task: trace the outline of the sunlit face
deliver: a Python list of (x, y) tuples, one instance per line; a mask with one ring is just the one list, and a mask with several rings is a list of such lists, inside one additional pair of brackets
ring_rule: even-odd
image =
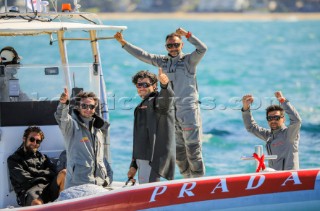
[[(168, 52), (172, 57), (177, 57), (175, 56), (179, 55), (182, 50), (183, 46), (183, 44), (182, 40), (178, 37), (174, 36), (175, 37), (169, 38), (166, 40), (166, 48)], [(172, 44), (174, 46), (169, 46), (168, 48), (168, 44)], [(179, 46), (175, 46), (175, 44), (180, 44)], [(172, 48), (169, 48), (170, 47)]]
[[(150, 79), (148, 78), (138, 78), (138, 80), (136, 86), (138, 94), (143, 100), (146, 96), (155, 91), (155, 88), (156, 84), (152, 85), (151, 84)], [(146, 83), (150, 86), (148, 87), (139, 86), (139, 83)]]
[(281, 118), (278, 120), (274, 119), (270, 121), (268, 121), (268, 123), (271, 129), (274, 130), (281, 128), (281, 127), (284, 123), (285, 121), (285, 117), (283, 116), (282, 115), (280, 111), (272, 111), (268, 113), (268, 117), (273, 116), (278, 116)]
[(42, 141), (41, 136), (40, 134), (35, 132), (31, 132), (28, 137), (23, 139), (24, 143), (24, 150), (27, 152), (31, 152), (36, 153), (34, 152), (38, 151), (38, 147), (39, 148)]
[(81, 116), (87, 118), (91, 117), (95, 112), (96, 106), (95, 102), (93, 98), (83, 98), (85, 99), (81, 99), (79, 107), (78, 111), (79, 110)]

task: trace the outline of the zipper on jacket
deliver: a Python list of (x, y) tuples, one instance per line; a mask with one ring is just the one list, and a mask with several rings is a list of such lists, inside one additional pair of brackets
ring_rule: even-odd
[[(267, 140), (267, 144), (266, 145), (267, 151), (269, 155), (272, 155), (271, 145), (272, 137), (269, 137)], [(273, 160), (269, 160), (270, 163), (273, 164)], [(273, 134), (272, 135), (273, 137)]]

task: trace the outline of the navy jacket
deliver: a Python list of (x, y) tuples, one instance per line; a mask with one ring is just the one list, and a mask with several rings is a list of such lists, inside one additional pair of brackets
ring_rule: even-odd
[[(141, 138), (136, 135), (139, 131), (134, 131), (133, 154), (133, 160), (138, 159), (149, 160), (152, 169), (162, 177), (170, 180), (174, 179), (176, 153), (175, 138), (175, 127), (174, 102), (174, 94), (170, 85), (166, 88), (162, 88), (160, 92), (156, 92), (152, 93), (139, 104), (135, 110), (135, 129), (137, 124), (142, 124), (136, 120), (137, 113), (141, 110), (141, 105), (143, 105), (143, 109), (146, 109), (146, 119), (143, 123), (148, 135), (147, 140), (141, 141)], [(145, 152), (146, 154), (142, 154), (139, 152)]]
[(58, 173), (55, 165), (47, 156), (43, 154), (38, 151), (35, 153), (28, 153), (24, 151), (23, 145), (22, 145), (10, 156), (9, 156), (7, 160), (9, 171), (11, 183), (18, 197), (22, 196), (29, 189), (36, 185), (41, 184), (45, 185), (50, 183)]

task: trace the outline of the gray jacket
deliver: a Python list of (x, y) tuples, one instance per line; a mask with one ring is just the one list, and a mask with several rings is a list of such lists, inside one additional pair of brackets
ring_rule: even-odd
[(301, 119), (298, 113), (292, 105), (287, 101), (281, 104), (281, 105), (286, 113), (289, 117), (290, 121), (290, 124), (287, 128), (284, 124), (280, 129), (275, 130), (267, 129), (260, 127), (254, 120), (250, 110), (244, 111), (242, 113), (243, 120), (247, 131), (253, 134), (262, 140), (266, 141), (266, 148), (269, 155), (276, 155), (279, 157), (275, 160), (269, 160), (269, 167), (270, 167), (276, 170), (295, 170), (299, 169), (299, 158), (298, 151), (300, 136)]
[[(169, 84), (167, 88), (162, 88), (160, 92), (153, 92), (136, 107), (134, 114), (135, 118), (134, 129), (133, 152), (133, 160), (140, 159), (149, 160), (153, 171), (157, 173), (162, 177), (170, 180), (174, 179), (176, 151), (175, 140), (175, 129), (174, 125), (175, 119), (174, 115), (173, 98), (174, 94)], [(143, 116), (143, 119), (137, 118), (137, 115)], [(139, 112), (143, 112), (145, 114), (140, 115)], [(145, 134), (141, 131), (145, 131)]]
[(101, 130), (108, 128), (109, 124), (105, 122), (101, 129), (94, 127), (96, 118), (93, 118), (93, 126), (90, 131), (86, 124), (81, 121), (81, 119), (75, 110), (69, 116), (69, 105), (59, 103), (55, 116), (57, 122), (64, 137), (67, 153), (67, 175), (65, 188), (89, 183), (104, 186), (109, 185), (109, 179), (107, 175), (107, 171), (103, 161), (104, 155), (103, 145), (104, 143), (104, 136)]
[(169, 78), (172, 84), (172, 88), (175, 94), (175, 104), (177, 111), (177, 115), (179, 116), (180, 109), (184, 109), (188, 110), (197, 108), (199, 100), (197, 84), (196, 75), (196, 66), (200, 61), (204, 55), (207, 49), (206, 45), (202, 43), (199, 39), (193, 35), (187, 40), (197, 48), (190, 54), (185, 54), (181, 52), (181, 54), (175, 57), (172, 57), (168, 55), (159, 55), (151, 54), (127, 42), (127, 44), (123, 46), (124, 49), (138, 59), (144, 62), (152, 65), (158, 67), (162, 67), (163, 71)]

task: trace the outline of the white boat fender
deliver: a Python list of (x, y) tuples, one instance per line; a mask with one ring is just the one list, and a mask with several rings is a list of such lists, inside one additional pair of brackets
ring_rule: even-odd
[(277, 171), (275, 169), (268, 167), (267, 167), (261, 172), (272, 172)]
[(85, 185), (74, 186), (66, 189), (61, 192), (57, 200), (55, 201), (62, 201), (81, 197), (88, 196), (104, 192), (108, 192), (109, 190), (102, 187), (94, 184), (83, 184)]

